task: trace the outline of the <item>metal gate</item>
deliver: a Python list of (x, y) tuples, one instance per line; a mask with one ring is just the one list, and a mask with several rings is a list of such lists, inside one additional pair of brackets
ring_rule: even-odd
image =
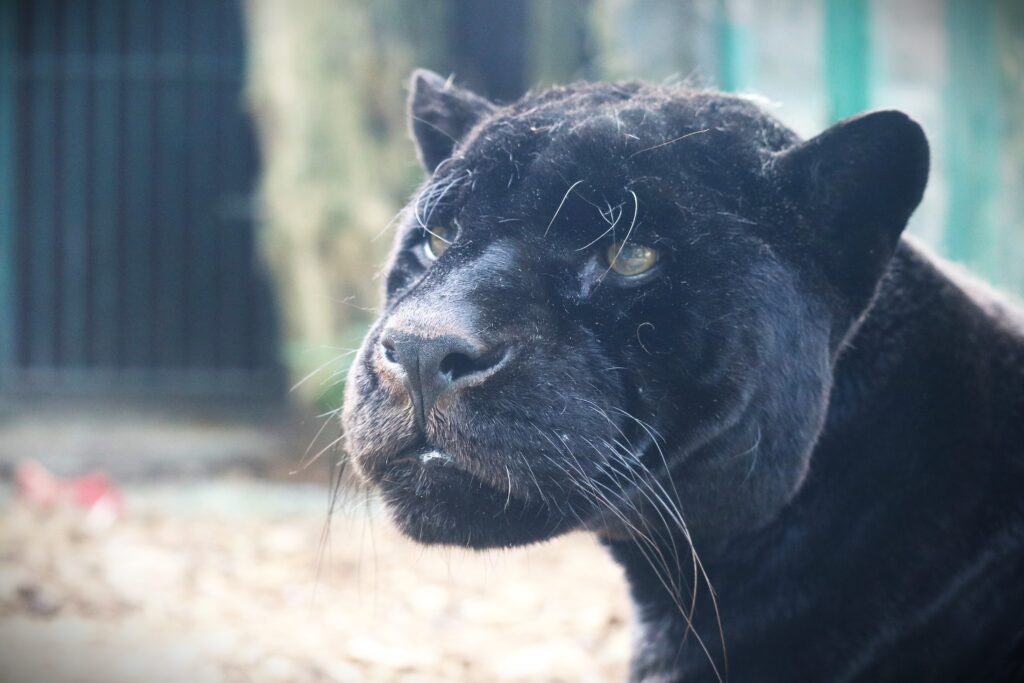
[(255, 256), (251, 207), (258, 162), (252, 128), (242, 105), (244, 54), (241, 7), (233, 0), (0, 0), (0, 394), (137, 393), (156, 395), (207, 394), (247, 396), (278, 393), (277, 334), (268, 287)]

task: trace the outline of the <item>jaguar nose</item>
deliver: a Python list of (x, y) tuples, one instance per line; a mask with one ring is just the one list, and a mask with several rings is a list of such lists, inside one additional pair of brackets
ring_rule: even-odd
[(508, 356), (505, 346), (488, 345), (478, 340), (452, 335), (433, 337), (425, 337), (398, 331), (385, 331), (380, 340), (381, 353), (386, 364), (400, 371), (412, 401), (417, 422), (422, 429), (427, 416), (438, 400), (444, 395), (481, 384), (498, 370)]

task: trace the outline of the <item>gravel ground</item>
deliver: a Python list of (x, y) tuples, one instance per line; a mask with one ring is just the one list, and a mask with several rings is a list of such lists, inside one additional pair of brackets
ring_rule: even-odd
[(420, 547), (399, 536), (369, 503), (334, 516), (327, 544), (321, 542), (327, 505), (324, 488), (312, 485), (219, 481), (131, 488), (126, 493), (127, 513), (112, 523), (70, 509), (43, 511), (12, 498), (0, 499), (0, 680), (4, 683), (105, 683), (313, 681), (618, 681), (624, 678), (629, 649), (628, 604), (620, 571), (590, 537), (576, 535), (524, 550), (481, 553)]

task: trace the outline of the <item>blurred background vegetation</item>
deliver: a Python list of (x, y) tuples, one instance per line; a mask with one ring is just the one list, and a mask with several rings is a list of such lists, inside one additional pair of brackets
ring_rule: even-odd
[(1024, 5), (1013, 0), (537, 0), (0, 0), (0, 401), (18, 405), (26, 397), (62, 394), (278, 400), (292, 384), (300, 403), (326, 410), (338, 404), (346, 360), (372, 316), (381, 284), (376, 276), (391, 242), (390, 223), (422, 178), (405, 131), (404, 104), (408, 74), (415, 66), (429, 67), (499, 101), (510, 101), (529, 89), (581, 79), (664, 79), (757, 94), (778, 117), (807, 137), (847, 115), (873, 107), (900, 107), (924, 124), (933, 145), (933, 172), (925, 201), (911, 223), (913, 233), (1006, 289), (1024, 294)]

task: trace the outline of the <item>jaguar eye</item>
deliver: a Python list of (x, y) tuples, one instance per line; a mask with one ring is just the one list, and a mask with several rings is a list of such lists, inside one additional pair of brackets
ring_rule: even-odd
[(424, 252), (428, 260), (432, 261), (437, 259), (448, 249), (454, 238), (454, 230), (448, 227), (442, 226), (434, 226), (427, 229), (427, 238), (424, 242)]
[(654, 266), (658, 259), (658, 252), (650, 247), (638, 244), (624, 244), (620, 242), (614, 242), (608, 246), (605, 256), (610, 269), (619, 275), (628, 276), (634, 276), (644, 273)]

